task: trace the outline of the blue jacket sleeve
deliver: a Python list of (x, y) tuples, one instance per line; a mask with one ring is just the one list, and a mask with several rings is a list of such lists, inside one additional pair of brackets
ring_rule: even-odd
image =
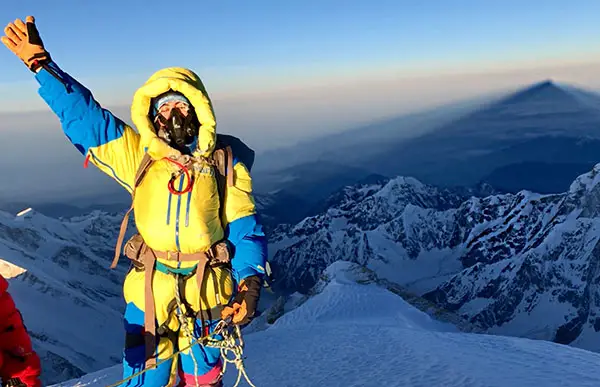
[(138, 150), (139, 144), (139, 135), (131, 128), (109, 111), (101, 107), (89, 90), (64, 71), (56, 64), (52, 62), (48, 64), (49, 70), (42, 68), (35, 76), (40, 86), (39, 91), (40, 95), (58, 117), (65, 135), (70, 141), (82, 154), (91, 156), (90, 161), (130, 191), (132, 180), (141, 157)]
[(235, 279), (238, 283), (243, 279), (253, 275), (264, 276), (265, 272), (265, 267), (268, 253), (266, 237), (256, 215), (251, 215), (236, 220), (230, 223), (226, 230), (227, 238), (234, 247), (234, 255), (232, 261), (233, 274)]
[(60, 69), (56, 63), (52, 62), (48, 66), (61, 78), (63, 83), (43, 68), (34, 76), (40, 85), (39, 94), (59, 118), (65, 134), (78, 150), (85, 155), (90, 147), (98, 147), (118, 138), (123, 135), (125, 124), (110, 112), (102, 107), (93, 97), (91, 92), (68, 74)]

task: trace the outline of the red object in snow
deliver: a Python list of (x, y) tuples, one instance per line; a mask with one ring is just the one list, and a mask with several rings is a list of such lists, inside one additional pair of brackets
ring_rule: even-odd
[(42, 385), (39, 377), (41, 373), (41, 365), (39, 357), (33, 350), (30, 337), (25, 328), (21, 314), (16, 307), (11, 295), (7, 292), (8, 282), (0, 275), (0, 377), (3, 386), (11, 379), (19, 378), (22, 383), (28, 387), (41, 387)]

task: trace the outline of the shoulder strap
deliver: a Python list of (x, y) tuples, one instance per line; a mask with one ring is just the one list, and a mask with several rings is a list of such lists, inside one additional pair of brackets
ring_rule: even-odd
[(132, 194), (132, 200), (131, 205), (124, 217), (121, 224), (119, 233), (115, 249), (115, 254), (110, 268), (113, 269), (116, 267), (121, 254), (122, 245), (127, 228), (130, 215), (133, 210), (134, 206), (134, 200), (136, 189), (141, 183), (147, 171), (154, 161), (147, 152), (145, 153), (141, 161), (135, 176), (134, 180), (134, 184)]
[(223, 217), (225, 193), (227, 186), (234, 186), (233, 161), (233, 155), (230, 145), (225, 147), (216, 149), (213, 153), (212, 157), (215, 164), (216, 173), (215, 175), (217, 182), (217, 186), (219, 197), (219, 207), (221, 221)]
[(144, 155), (141, 161), (135, 176), (134, 181), (134, 191), (141, 183), (146, 173), (150, 166), (154, 161), (151, 156), (147, 153), (144, 153)]
[(251, 171), (254, 163), (255, 155), (255, 151), (246, 144), (239, 138), (235, 136), (221, 133), (217, 133), (217, 147), (222, 148), (227, 146), (231, 146), (232, 151), (236, 158), (237, 159), (244, 164), (248, 171)]

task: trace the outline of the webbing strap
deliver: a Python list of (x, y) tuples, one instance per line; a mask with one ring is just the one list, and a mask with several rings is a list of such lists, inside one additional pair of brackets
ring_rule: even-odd
[(156, 270), (166, 274), (179, 274), (184, 276), (192, 274), (196, 269), (196, 265), (191, 267), (185, 268), (175, 268), (168, 266), (163, 263), (157, 260), (156, 265)]
[(122, 246), (127, 228), (130, 215), (134, 207), (132, 199), (132, 204), (126, 213), (123, 219), (121, 224), (120, 229), (115, 248), (115, 252), (113, 260), (110, 267), (112, 269), (116, 268), (121, 254)]
[(190, 253), (183, 253), (175, 251), (164, 251), (152, 250), (156, 257), (163, 260), (170, 261), (180, 262), (191, 261), (197, 261), (210, 258), (206, 252)]
[(234, 185), (234, 181), (233, 162), (233, 157), (232, 150), (230, 146), (226, 146), (225, 150), (227, 166), (226, 174), (227, 180), (227, 185), (231, 187), (232, 186)]
[(219, 198), (219, 211), (220, 219), (223, 220), (223, 218), (225, 207), (224, 203), (227, 186), (234, 186), (233, 157), (231, 146), (226, 147), (217, 149), (213, 153), (213, 160), (215, 165), (216, 173), (215, 177), (216, 179)]
[(150, 166), (154, 161), (148, 153), (145, 153), (142, 159), (139, 167), (136, 173), (134, 180), (134, 184), (132, 194), (132, 202), (130, 207), (126, 213), (120, 227), (120, 229), (115, 248), (115, 254), (110, 268), (113, 269), (117, 266), (121, 253), (124, 239), (127, 228), (130, 215), (134, 208), (134, 201), (136, 188), (140, 185), (146, 173)]
[[(198, 263), (196, 273), (196, 279), (198, 291), (198, 307), (201, 312), (202, 308), (202, 288), (204, 276), (206, 265), (208, 261), (208, 257), (205, 256), (203, 260), (202, 258)], [(204, 325), (204, 321), (202, 321), (202, 325)]]
[(145, 289), (144, 294), (145, 298), (144, 313), (144, 328), (145, 344), (146, 368), (156, 366), (156, 358), (153, 356), (156, 348), (156, 315), (154, 301), (152, 284), (155, 262), (154, 254), (148, 254), (148, 260), (144, 263), (145, 275)]

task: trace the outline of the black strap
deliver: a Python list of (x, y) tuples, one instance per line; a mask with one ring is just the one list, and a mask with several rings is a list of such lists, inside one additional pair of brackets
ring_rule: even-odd
[(24, 383), (18, 378), (12, 378), (8, 380), (7, 380), (5, 384), (6, 387), (26, 387), (28, 386)]
[[(196, 268), (189, 274), (185, 276), (181, 275), (177, 276), (178, 285), (178, 289), (180, 296), (181, 303), (185, 306), (185, 313), (186, 317), (191, 318), (195, 318), (195, 315), (190, 304), (185, 296), (185, 290), (186, 280), (192, 277), (196, 270)], [(169, 310), (169, 315), (171, 312)], [(201, 289), (198, 290), (201, 291)]]
[(226, 151), (225, 153), (221, 147), (213, 152), (213, 159), (215, 163), (215, 176), (217, 185), (217, 189), (219, 198), (219, 217), (222, 222), (224, 211), (224, 205), (226, 185), (227, 184), (226, 177), (226, 172), (225, 168), (226, 164)]
[(176, 299), (172, 299), (167, 308), (167, 318), (165, 322), (157, 328), (156, 332), (157, 336), (161, 337), (165, 337), (172, 341), (176, 348), (178, 336), (178, 332), (172, 330), (167, 326), (170, 320), (169, 316), (174, 312), (177, 307)]

